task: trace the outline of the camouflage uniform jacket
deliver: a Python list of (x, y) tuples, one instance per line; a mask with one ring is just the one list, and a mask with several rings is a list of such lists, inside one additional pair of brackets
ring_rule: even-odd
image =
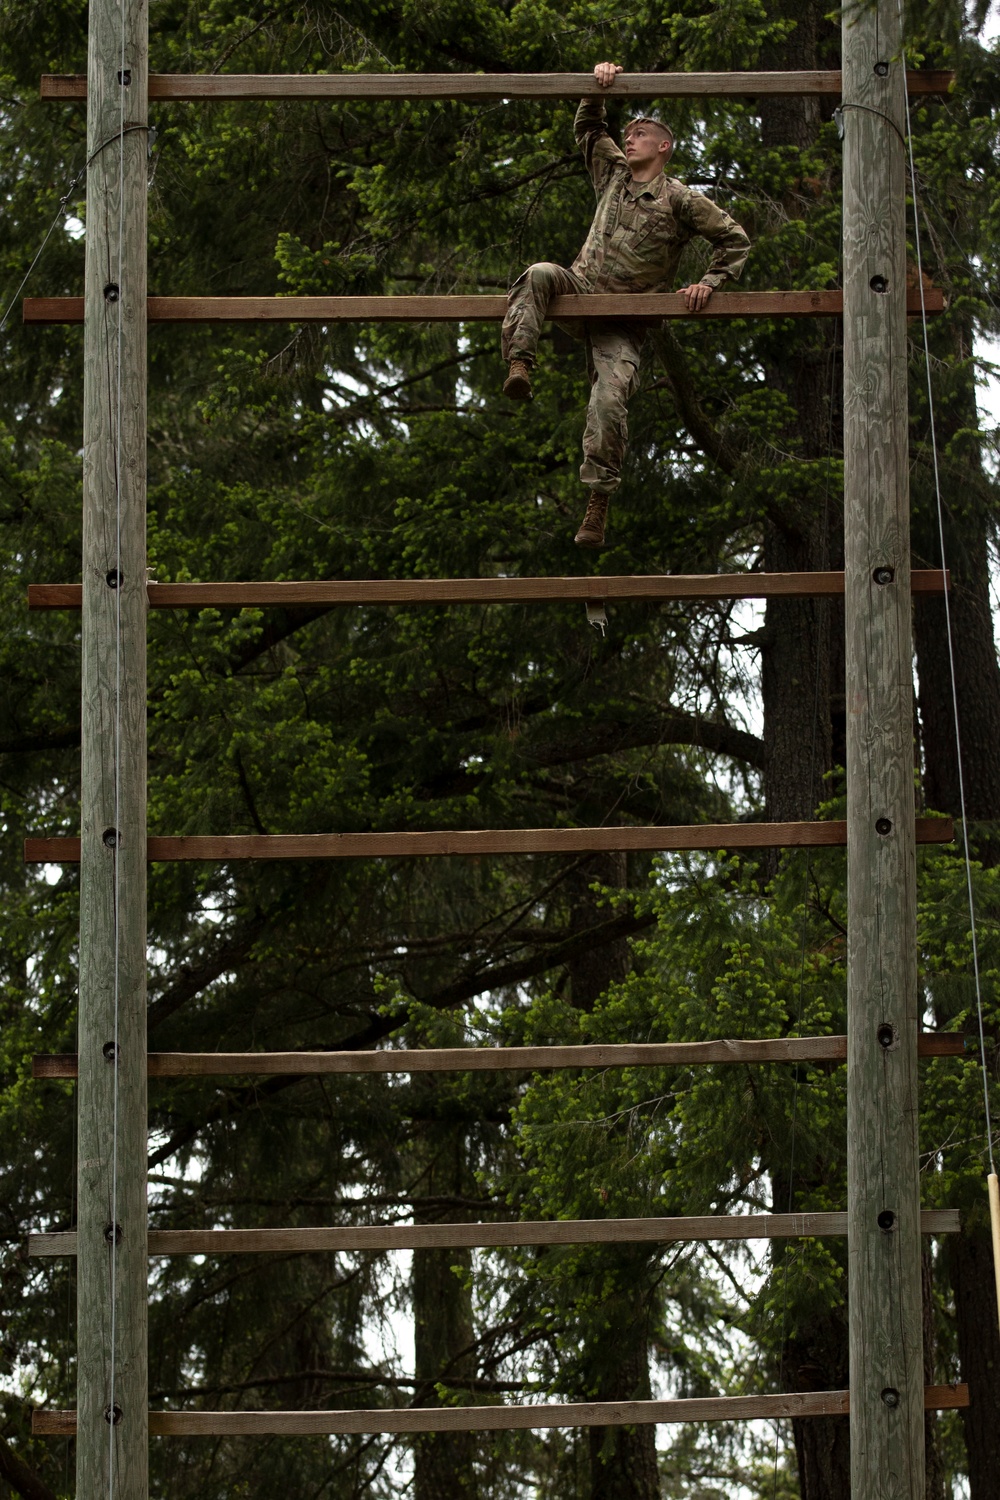
[(588, 237), (571, 269), (594, 292), (622, 293), (672, 291), (683, 247), (697, 234), (705, 238), (715, 246), (710, 266), (700, 280), (715, 290), (727, 279), (739, 279), (751, 245), (743, 229), (711, 200), (661, 172), (648, 183), (634, 183), (626, 157), (609, 136), (605, 122), (605, 107), (601, 98), (583, 98), (575, 117), (575, 137), (582, 151), (598, 197), (598, 205)]

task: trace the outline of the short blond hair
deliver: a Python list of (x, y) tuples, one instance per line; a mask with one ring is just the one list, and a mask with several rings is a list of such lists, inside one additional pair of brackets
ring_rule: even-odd
[(670, 128), (661, 121), (653, 117), (642, 116), (631, 119), (626, 126), (623, 133), (623, 140), (627, 140), (632, 131), (641, 124), (654, 126), (669, 142), (672, 149), (676, 141), (674, 135)]

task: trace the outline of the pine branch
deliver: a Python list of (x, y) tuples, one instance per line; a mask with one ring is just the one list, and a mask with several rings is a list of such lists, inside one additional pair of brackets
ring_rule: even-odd
[(15, 1492), (26, 1500), (57, 1500), (56, 1495), (20, 1457), (4, 1439), (0, 1436), (0, 1475)]
[(743, 467), (744, 459), (739, 450), (712, 421), (698, 400), (683, 351), (674, 334), (665, 327), (652, 334), (652, 342), (665, 371), (666, 382), (682, 420), (698, 446), (728, 474), (733, 475)]
[(0, 754), (9, 754), (13, 755), (42, 752), (79, 747), (81, 738), (80, 724), (79, 723), (46, 732), (17, 735), (0, 741)]
[[(638, 933), (655, 924), (655, 915), (651, 913), (636, 914), (628, 912), (574, 934), (563, 942), (520, 960), (481, 970), (418, 1000), (420, 1005), (440, 1010), (450, 1009), (489, 990), (516, 985), (584, 954)], [(148, 1157), (147, 1168), (153, 1170), (193, 1141), (207, 1125), (239, 1115), (247, 1103), (257, 1103), (303, 1081), (302, 1075), (271, 1078), (230, 1096), (207, 1113), (203, 1120), (183, 1127)], [(351, 1051), (369, 1048), (406, 1024), (410, 1015), (410, 1008), (404, 1004), (388, 1015), (373, 1016), (366, 1027), (325, 1050)]]
[(247, 958), (255, 943), (268, 926), (269, 917), (259, 912), (253, 920), (248, 922), (234, 935), (219, 945), (209, 956), (194, 966), (182, 965), (174, 982), (155, 1000), (150, 1004), (147, 1013), (147, 1033), (154, 1030), (221, 975)]
[(674, 709), (626, 717), (573, 722), (574, 735), (561, 734), (559, 725), (545, 724), (546, 739), (535, 745), (529, 733), (517, 747), (524, 758), (539, 766), (552, 766), (652, 745), (687, 745), (726, 755), (756, 768), (764, 768), (764, 745), (761, 739), (729, 723)]
[[(360, 1203), (356, 1197), (320, 1197), (300, 1195), (272, 1196), (202, 1193), (191, 1194), (186, 1203), (197, 1207), (247, 1206), (289, 1209), (301, 1207), (315, 1208), (356, 1209)], [(413, 1204), (419, 1204), (422, 1212), (459, 1209), (494, 1210), (502, 1206), (498, 1199), (490, 1197), (466, 1197), (455, 1195), (420, 1195), (413, 1193), (398, 1194), (366, 1194), (364, 1207), (392, 1207), (405, 1208), (409, 1214)], [(154, 1173), (147, 1180), (178, 1189), (187, 1186), (183, 1179)], [(20, 1234), (11, 1238), (11, 1243), (21, 1243), (24, 1237)]]
[[(390, 1375), (377, 1371), (348, 1371), (318, 1368), (233, 1383), (201, 1386), (192, 1386), (152, 1392), (150, 1400), (180, 1399), (197, 1396), (215, 1396), (292, 1383), (304, 1380), (323, 1380), (339, 1383), (351, 1383), (361, 1386), (389, 1386), (398, 1388), (419, 1390), (434, 1382)], [(526, 1383), (518, 1381), (500, 1381), (470, 1376), (454, 1383), (462, 1389), (492, 1391), (522, 1391)]]

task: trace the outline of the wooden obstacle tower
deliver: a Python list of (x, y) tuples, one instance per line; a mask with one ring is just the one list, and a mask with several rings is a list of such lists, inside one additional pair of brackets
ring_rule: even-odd
[[(366, 582), (147, 584), (145, 560), (146, 329), (148, 321), (501, 319), (500, 297), (146, 298), (147, 109), (149, 100), (572, 98), (594, 90), (590, 75), (147, 76), (146, 0), (91, 0), (88, 75), (43, 80), (43, 98), (87, 100), (89, 159), (85, 298), (30, 298), (23, 309), (28, 323), (83, 322), (85, 399), (83, 583), (32, 586), (32, 607), (83, 609), (81, 838), (27, 840), (27, 859), (80, 862), (82, 890), (78, 1054), (36, 1059), (36, 1077), (76, 1077), (79, 1133), (77, 1230), (31, 1236), (31, 1254), (76, 1256), (79, 1293), (77, 1410), (36, 1412), (34, 1431), (77, 1435), (77, 1500), (148, 1500), (148, 1435), (374, 1433), (559, 1427), (850, 1414), (853, 1492), (858, 1500), (924, 1500), (924, 1409), (968, 1404), (964, 1387), (924, 1388), (921, 1347), (920, 1234), (956, 1231), (955, 1213), (920, 1214), (916, 1098), (918, 1056), (961, 1053), (961, 1039), (918, 1036), (915, 930), (915, 843), (950, 840), (950, 824), (913, 816), (910, 592), (943, 589), (942, 574), (910, 574), (905, 317), (921, 308), (906, 292), (904, 159), (905, 93), (940, 93), (948, 75), (904, 72), (899, 10), (887, 0), (846, 12), (842, 72), (622, 75), (607, 93), (634, 98), (814, 94), (842, 98), (844, 133), (844, 291), (729, 293), (692, 316), (675, 295), (564, 297), (555, 312), (593, 317), (844, 316), (846, 573), (633, 578), (438, 579)], [(846, 598), (849, 808), (846, 823), (148, 839), (146, 835), (146, 609), (297, 603), (327, 605), (832, 595)], [(604, 850), (847, 845), (849, 914), (848, 1036), (660, 1045), (354, 1053), (146, 1054), (146, 861), (461, 855)], [(146, 1411), (148, 1254), (735, 1239), (847, 1233), (849, 1252), (850, 1390), (669, 1401), (298, 1412)], [(849, 1185), (846, 1213), (542, 1223), (146, 1233), (146, 1077), (454, 1070), (821, 1060), (848, 1059)]]

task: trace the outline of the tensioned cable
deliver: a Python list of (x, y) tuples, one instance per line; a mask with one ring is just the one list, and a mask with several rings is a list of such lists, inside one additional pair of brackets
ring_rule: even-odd
[(118, 219), (116, 280), (118, 284), (114, 418), (116, 536), (114, 736), (114, 774), (113, 923), (113, 1039), (112, 1192), (110, 1249), (111, 1259), (110, 1290), (111, 1297), (109, 1383), (109, 1500), (113, 1500), (115, 1487), (115, 1457), (117, 1301), (118, 1180), (119, 1112), (120, 931), (122, 830), (121, 825), (122, 653), (122, 418), (123, 302), (125, 153), (126, 43), (126, 0), (119, 0), (120, 15)]
[(74, 189), (85, 173), (87, 167), (83, 167), (69, 183), (65, 194), (59, 199), (59, 206), (22, 279), (0, 317), (0, 334), (4, 330), (8, 318), (37, 264), (51, 236), (60, 220), (64, 217), (69, 199)]
[(65, 192), (59, 200), (59, 205), (53, 218), (34, 254), (28, 267), (17, 288), (0, 317), (0, 334), (4, 329), (10, 314), (39, 261), (54, 230), (67, 211), (68, 203), (75, 188), (85, 175), (94, 161), (107, 147), (133, 131), (146, 131), (150, 128), (146, 125), (133, 124), (126, 126), (122, 123), (122, 128), (115, 134), (100, 144), (87, 158), (84, 164), (69, 182)]
[[(943, 594), (950, 676), (960, 809), (979, 1038), (979, 1046), (990, 1173), (995, 1173), (989, 1094), (989, 1076), (986, 1058), (984, 1017), (978, 949), (976, 915), (966, 809), (959, 707), (949, 591), (946, 586)], [(920, 242), (920, 214), (908, 92), (904, 86), (908, 154), (914, 214), (914, 234), (926, 373), (929, 423), (941, 563), (942, 568), (947, 574), (947, 566), (942, 495), (937, 441), (927, 314)]]

